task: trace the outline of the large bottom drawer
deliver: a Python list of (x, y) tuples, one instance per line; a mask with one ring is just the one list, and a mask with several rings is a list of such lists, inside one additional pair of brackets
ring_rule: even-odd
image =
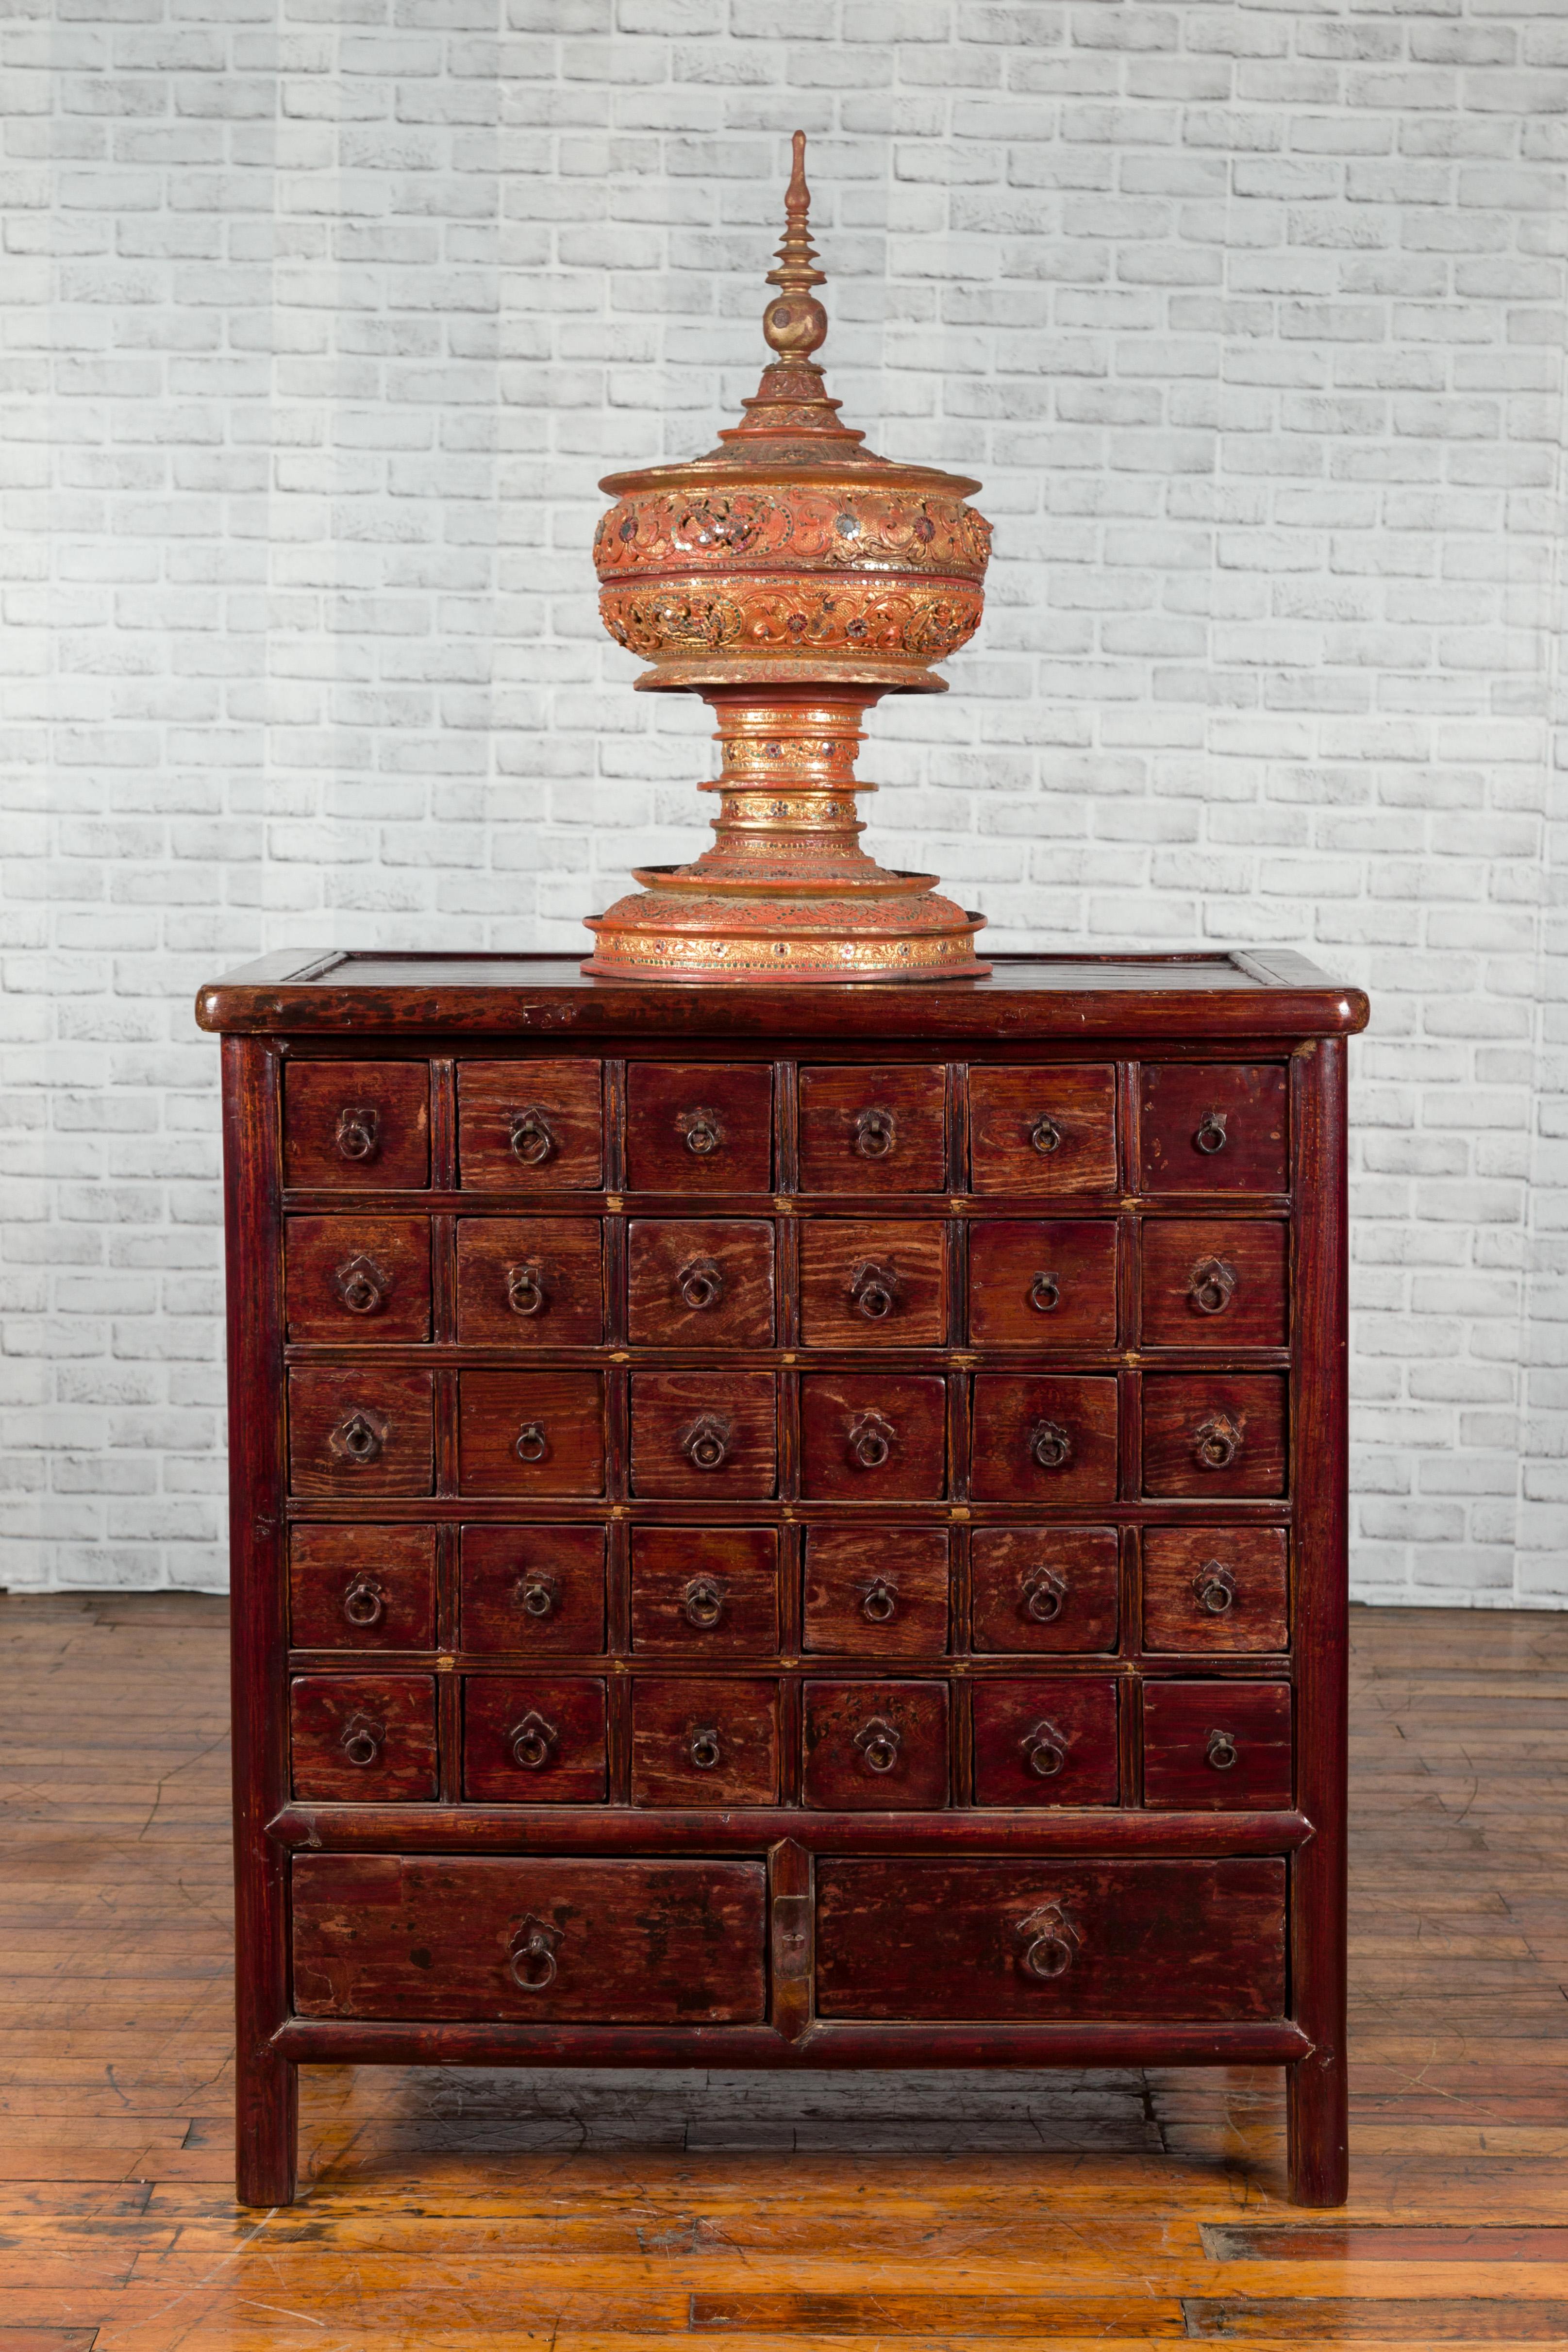
[(1285, 1999), (1285, 1864), (1278, 1859), (1044, 1862), (824, 1859), (817, 1867), (816, 1980), (818, 2013), (826, 2020), (1025, 2021), (1079, 2020), (1247, 2021), (1281, 2016)]
[(417, 1858), (320, 1853), (297, 1856), (292, 1875), (294, 2005), (300, 2016), (437, 2021), (447, 2020), (680, 2024), (743, 2023), (762, 2021), (765, 2011), (764, 1928), (765, 1870), (760, 1862)]

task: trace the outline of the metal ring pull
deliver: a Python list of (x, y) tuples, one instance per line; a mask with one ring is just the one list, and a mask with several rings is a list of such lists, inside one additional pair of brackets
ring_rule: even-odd
[(342, 1752), (350, 1763), (359, 1768), (367, 1768), (377, 1762), (386, 1736), (384, 1726), (362, 1714), (355, 1714), (344, 1727), (340, 1743)]
[(1058, 1150), (1063, 1139), (1060, 1129), (1049, 1115), (1042, 1114), (1036, 1121), (1029, 1133), (1029, 1139), (1035, 1150), (1042, 1156), (1049, 1156)]
[(700, 1157), (709, 1156), (721, 1146), (724, 1139), (724, 1129), (718, 1114), (710, 1108), (700, 1108), (679, 1115), (677, 1124), (689, 1151)]
[(537, 1423), (526, 1423), (520, 1428), (513, 1448), (516, 1457), (524, 1464), (535, 1464), (543, 1460), (550, 1450), (544, 1427)]
[(522, 1163), (529, 1166), (540, 1166), (553, 1157), (556, 1148), (554, 1134), (543, 1111), (534, 1105), (513, 1110), (509, 1118), (509, 1139), (511, 1153)]
[(723, 1615), (725, 1594), (724, 1588), (712, 1576), (703, 1575), (692, 1579), (684, 1589), (681, 1597), (683, 1613), (689, 1623), (700, 1630), (711, 1630), (719, 1624)]
[(533, 1572), (524, 1577), (516, 1589), (516, 1598), (522, 1612), (537, 1622), (543, 1622), (554, 1613), (558, 1604), (560, 1587), (556, 1578), (539, 1572)]
[(1025, 1946), (1018, 1962), (1023, 1972), (1039, 1981), (1049, 1981), (1064, 1976), (1072, 1966), (1079, 1938), (1063, 1906), (1052, 1903), (1020, 1922), (1016, 1932)]
[(717, 1727), (697, 1727), (690, 1729), (687, 1748), (688, 1759), (696, 1769), (706, 1770), (715, 1769), (721, 1761), (721, 1746)]
[(861, 1613), (871, 1623), (887, 1623), (896, 1615), (898, 1608), (898, 1589), (882, 1577), (876, 1577), (865, 1591), (861, 1602)]
[(686, 1307), (694, 1311), (707, 1310), (717, 1305), (724, 1295), (725, 1285), (723, 1272), (711, 1257), (700, 1257), (689, 1261), (680, 1268), (677, 1276), (677, 1290)]
[(506, 1734), (512, 1760), (521, 1769), (532, 1771), (542, 1769), (548, 1766), (559, 1738), (557, 1729), (536, 1710), (531, 1710)]
[(534, 1261), (507, 1267), (505, 1279), (509, 1307), (513, 1313), (524, 1317), (536, 1316), (544, 1310), (548, 1303), (548, 1293), (543, 1283), (540, 1267)]
[(332, 1285), (340, 1302), (349, 1312), (361, 1316), (375, 1314), (382, 1307), (392, 1287), (392, 1281), (369, 1256), (358, 1253), (335, 1268), (332, 1277)]
[(1211, 1559), (1203, 1565), (1194, 1581), (1193, 1589), (1202, 1609), (1210, 1615), (1220, 1616), (1228, 1612), (1235, 1603), (1237, 1589), (1234, 1575), (1216, 1559)]
[(891, 1425), (874, 1411), (863, 1416), (849, 1429), (848, 1456), (854, 1465), (864, 1469), (876, 1469), (884, 1466), (889, 1458), (897, 1434)]
[(379, 1111), (374, 1107), (346, 1107), (340, 1109), (335, 1129), (336, 1147), (342, 1158), (355, 1162), (368, 1162), (377, 1156), (380, 1140)]
[(509, 1956), (510, 1975), (521, 1989), (529, 1991), (543, 1991), (554, 1981), (557, 1972), (556, 1954), (561, 1941), (559, 1933), (531, 1915), (522, 1921), (511, 1938)]
[(887, 1318), (895, 1309), (900, 1286), (896, 1270), (868, 1262), (857, 1266), (852, 1276), (849, 1295), (856, 1309), (865, 1319), (876, 1321)]
[(1204, 1114), (1194, 1133), (1194, 1141), (1197, 1150), (1206, 1155), (1213, 1155), (1225, 1149), (1227, 1141), (1226, 1128), (1227, 1113), (1211, 1108)]
[(1043, 1313), (1054, 1312), (1059, 1305), (1061, 1293), (1058, 1278), (1054, 1272), (1041, 1271), (1035, 1275), (1029, 1292), (1029, 1302), (1033, 1308)]
[(1035, 1425), (1029, 1433), (1028, 1449), (1031, 1458), (1042, 1469), (1054, 1470), (1065, 1467), (1071, 1461), (1073, 1450), (1069, 1433), (1060, 1425), (1046, 1420)]
[(331, 1433), (328, 1443), (331, 1452), (361, 1467), (374, 1461), (383, 1453), (386, 1431), (365, 1412), (356, 1411), (349, 1414)]
[(1038, 1568), (1026, 1575), (1022, 1587), (1021, 1604), (1024, 1614), (1036, 1622), (1051, 1623), (1060, 1616), (1068, 1590), (1066, 1580), (1057, 1571)]
[(1237, 1278), (1235, 1267), (1215, 1256), (1194, 1265), (1189, 1278), (1188, 1297), (1195, 1311), (1209, 1316), (1223, 1313), (1228, 1307), (1237, 1289)]
[(854, 1149), (858, 1155), (869, 1160), (888, 1158), (897, 1149), (897, 1124), (894, 1113), (885, 1107), (873, 1107), (861, 1110), (856, 1117), (852, 1130)]
[(1047, 1778), (1059, 1776), (1067, 1762), (1068, 1742), (1058, 1727), (1048, 1721), (1041, 1720), (1025, 1737), (1021, 1744), (1028, 1769), (1037, 1777)]
[(898, 1729), (883, 1718), (872, 1717), (854, 1735), (853, 1745), (861, 1755), (868, 1769), (879, 1774), (884, 1774), (893, 1769), (897, 1762), (901, 1741)]
[(1243, 1447), (1242, 1430), (1225, 1414), (1216, 1414), (1200, 1424), (1193, 1434), (1193, 1454), (1200, 1467), (1211, 1470), (1225, 1469), (1234, 1463)]
[(730, 1456), (733, 1426), (727, 1421), (712, 1414), (701, 1414), (680, 1433), (678, 1441), (680, 1451), (694, 1468), (703, 1472), (717, 1472)]
[(1234, 1768), (1238, 1760), (1238, 1749), (1232, 1735), (1221, 1728), (1210, 1731), (1205, 1755), (1207, 1765), (1217, 1770), (1227, 1770)]
[(344, 1593), (342, 1603), (342, 1613), (350, 1625), (362, 1629), (374, 1626), (381, 1622), (385, 1612), (384, 1590), (368, 1577), (363, 1575), (355, 1578)]

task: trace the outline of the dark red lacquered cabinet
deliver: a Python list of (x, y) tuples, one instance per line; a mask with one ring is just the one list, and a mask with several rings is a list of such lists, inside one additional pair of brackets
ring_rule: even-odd
[(595, 983), (548, 958), (348, 955), (258, 963), (202, 992), (198, 1018), (224, 1036), (229, 1283), (238, 1959), (238, 2196), (267, 2206), (295, 2194), (295, 2071), (301, 2062), (793, 2065), (1278, 2063), (1288, 2070), (1291, 2195), (1310, 2205), (1344, 2198), (1345, 1358), (1344, 1055), (1367, 1007), (1293, 955), (1015, 959), (981, 982), (760, 990)]

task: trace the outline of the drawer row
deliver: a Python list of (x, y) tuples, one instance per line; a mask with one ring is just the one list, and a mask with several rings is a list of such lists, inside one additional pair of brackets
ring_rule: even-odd
[[(1116, 1654), (1121, 1634), (1121, 1538), (1115, 1527), (979, 1528), (967, 1532), (966, 1598), (948, 1527), (808, 1526), (782, 1543), (777, 1527), (635, 1527), (629, 1529), (626, 1649), (633, 1657), (760, 1658), (779, 1651), (788, 1624), (805, 1654), (914, 1660), (959, 1653)], [(483, 1526), (458, 1529), (453, 1648), (478, 1656), (510, 1654), (530, 1659), (603, 1654), (608, 1635), (608, 1531), (601, 1525)], [(1144, 1651), (1233, 1654), (1284, 1652), (1289, 1641), (1287, 1533), (1280, 1527), (1145, 1527), (1139, 1536), (1139, 1617)], [(428, 1651), (437, 1648), (437, 1533), (429, 1527), (300, 1525), (289, 1532), (290, 1641), (298, 1650)]]
[[(558, 1192), (615, 1190), (710, 1195), (784, 1191), (879, 1195), (973, 1190), (981, 1193), (1099, 1194), (1128, 1185), (1153, 1192), (1281, 1192), (1288, 1187), (1287, 1065), (1183, 1062), (1138, 1065), (1127, 1080), (1139, 1108), (1125, 1138), (1121, 1133), (1115, 1065), (951, 1066), (630, 1062), (622, 1094), (598, 1059), (563, 1057), (458, 1061), (456, 1067), (456, 1171), (435, 1170), (436, 1180), (483, 1191)], [(421, 1190), (432, 1183), (432, 1071), (426, 1062), (289, 1059), (284, 1073), (284, 1181), (295, 1188)]]
[(456, 1391), (455, 1457), (446, 1469), (463, 1496), (554, 1499), (606, 1494), (608, 1382), (629, 1420), (629, 1493), (638, 1498), (730, 1502), (771, 1498), (795, 1481), (804, 1499), (872, 1503), (943, 1500), (958, 1487), (979, 1501), (1085, 1506), (1132, 1496), (1280, 1497), (1287, 1492), (1287, 1379), (1282, 1373), (1185, 1372), (1073, 1376), (871, 1371), (637, 1370), (467, 1369), (450, 1374), (364, 1364), (293, 1369), (289, 1377), (289, 1458), (291, 1490), (300, 1497), (426, 1497), (437, 1490), (437, 1384)]
[[(296, 2013), (310, 2018), (711, 2026), (763, 2022), (769, 2000), (767, 1877), (762, 1861), (565, 1859), (545, 1856), (457, 1859), (321, 1853), (296, 1855), (291, 1873), (293, 1999)], [(1281, 2016), (1286, 2000), (1286, 1864), (1279, 1858), (1046, 1860), (897, 1858), (819, 1860), (812, 1895), (789, 1899), (791, 1963), (810, 1977), (816, 2014), (824, 2019), (1028, 2023), (1072, 2020), (1252, 2021)]]
[[(952, 1803), (955, 1746), (967, 1751), (970, 1801), (977, 1807), (1100, 1807), (1139, 1802), (1152, 1810), (1258, 1810), (1289, 1806), (1292, 1789), (1291, 1688), (1287, 1683), (1033, 1675), (978, 1679), (956, 1691), (944, 1680), (805, 1680), (799, 1686), (799, 1801), (818, 1810), (931, 1811)], [(793, 1802), (785, 1774), (784, 1684), (775, 1677), (637, 1675), (630, 1683), (630, 1802), (678, 1809)], [(460, 1717), (458, 1786), (447, 1793), (478, 1803), (602, 1805), (610, 1800), (608, 1685), (602, 1676), (484, 1674), (454, 1678)], [(298, 1675), (289, 1687), (293, 1795), (303, 1801), (430, 1802), (441, 1796), (436, 1682), (431, 1675), (330, 1672)], [(1123, 1789), (1121, 1711), (1137, 1705), (1141, 1790)], [(959, 1703), (967, 1702), (967, 1725), (951, 1721)]]
[[(632, 1347), (700, 1350), (789, 1346), (846, 1349), (965, 1345), (1030, 1348), (1280, 1348), (1288, 1342), (1289, 1228), (1285, 1221), (1247, 1218), (917, 1219), (802, 1219), (781, 1247), (772, 1219), (629, 1219), (612, 1275), (602, 1217), (459, 1217), (437, 1237), (436, 1264), (451, 1312), (435, 1315), (431, 1220), (363, 1213), (286, 1220), (286, 1328), (292, 1342), (421, 1344), (437, 1338), (467, 1346), (526, 1350), (596, 1348), (622, 1333)], [(1127, 1251), (1136, 1249), (1136, 1289), (1123, 1335), (1121, 1269)]]

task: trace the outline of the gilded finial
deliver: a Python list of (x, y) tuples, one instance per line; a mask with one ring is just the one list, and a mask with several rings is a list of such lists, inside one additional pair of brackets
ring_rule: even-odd
[(794, 168), (785, 198), (786, 228), (777, 253), (778, 266), (768, 273), (768, 283), (781, 289), (781, 298), (770, 302), (763, 321), (764, 336), (771, 349), (784, 360), (816, 364), (809, 356), (826, 339), (828, 325), (826, 312), (810, 289), (825, 282), (825, 274), (814, 266), (817, 257), (808, 232), (809, 191), (805, 175), (805, 132), (797, 130), (793, 136)]

